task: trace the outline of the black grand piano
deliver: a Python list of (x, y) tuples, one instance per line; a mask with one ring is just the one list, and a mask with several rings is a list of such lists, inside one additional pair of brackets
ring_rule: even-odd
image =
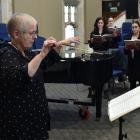
[[(96, 118), (100, 118), (101, 117), (102, 101), (102, 91), (104, 83), (108, 82), (109, 80), (112, 76), (112, 57), (111, 55), (94, 53), (90, 55), (90, 59), (84, 59), (79, 57), (73, 58), (62, 58), (58, 61), (52, 65), (47, 67), (47, 68), (44, 74), (45, 83), (81, 83), (94, 87), (95, 91), (96, 99)], [(94, 100), (90, 100), (92, 101), (89, 103), (85, 103), (78, 101), (74, 101), (74, 104), (89, 105), (94, 105)], [(48, 99), (48, 101), (53, 102), (66, 103), (67, 101), (68, 100), (56, 99)]]

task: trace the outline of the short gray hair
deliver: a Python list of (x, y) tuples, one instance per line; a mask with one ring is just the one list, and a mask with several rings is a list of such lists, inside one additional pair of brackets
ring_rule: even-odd
[(23, 32), (28, 30), (28, 26), (31, 22), (35, 21), (33, 22), (36, 22), (37, 25), (37, 22), (32, 16), (25, 13), (16, 13), (13, 15), (12, 16), (9, 21), (8, 20), (7, 27), (8, 32), (12, 37), (12, 32), (16, 30), (20, 31), (24, 31)]

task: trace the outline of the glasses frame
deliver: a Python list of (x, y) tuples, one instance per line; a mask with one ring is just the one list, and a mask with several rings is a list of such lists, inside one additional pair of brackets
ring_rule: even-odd
[(38, 31), (26, 32), (28, 31), (24, 31), (21, 33), (28, 34), (32, 37), (38, 36)]

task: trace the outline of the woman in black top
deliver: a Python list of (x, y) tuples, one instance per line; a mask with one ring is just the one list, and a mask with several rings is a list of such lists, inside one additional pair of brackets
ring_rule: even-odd
[(106, 25), (105, 21), (103, 17), (98, 17), (95, 22), (94, 25), (94, 29), (90, 34), (90, 38), (89, 45), (92, 49), (93, 47), (93, 50), (98, 51), (103, 51), (108, 49), (109, 48), (109, 44), (108, 40), (105, 39), (99, 42), (98, 43), (95, 39), (94, 41), (94, 35), (101, 35), (101, 36), (105, 34), (109, 34), (109, 32)]
[[(128, 75), (130, 83), (130, 89), (132, 89), (136, 87), (136, 81), (139, 81), (139, 85), (140, 83), (140, 48), (138, 47), (140, 47), (138, 44), (135, 49), (129, 49), (125, 48), (125, 54), (129, 55), (128, 56)], [(140, 39), (140, 23), (138, 21), (134, 21), (132, 24), (132, 34), (130, 38), (127, 39), (131, 40), (135, 40)]]
[(58, 47), (64, 44), (68, 45), (79, 39), (76, 38), (72, 38), (64, 40), (58, 42), (53, 38), (49, 38), (45, 40), (43, 46), (41, 50), (37, 55), (33, 56), (29, 53), (25, 52), (32, 47), (33, 43), (37, 37), (37, 22), (34, 18), (27, 14), (20, 13), (12, 16), (7, 25), (9, 34), (11, 35), (11, 42), (3, 45), (0, 50), (0, 140), (44, 140), (48, 139), (48, 131), (50, 128), (50, 119), (48, 107), (48, 102), (45, 93), (44, 83), (43, 76), (43, 71), (45, 67), (43, 65), (43, 60), (47, 55), (49, 58), (49, 54), (54, 47)]

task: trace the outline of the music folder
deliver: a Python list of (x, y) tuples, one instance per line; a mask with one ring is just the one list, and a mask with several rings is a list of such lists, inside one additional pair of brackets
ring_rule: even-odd
[(121, 32), (121, 28), (114, 28), (116, 27), (112, 28), (114, 27), (109, 27), (108, 30), (110, 33), (114, 33), (114, 32), (118, 34), (122, 33)]
[(110, 121), (113, 121), (127, 114), (140, 107), (140, 86), (139, 86), (134, 89), (129, 91), (124, 94), (117, 97), (109, 101), (108, 106), (108, 113)]
[(112, 37), (112, 34), (111, 34), (97, 35), (93, 34), (92, 37), (93, 38), (93, 42), (98, 43), (102, 43), (102, 42), (107, 40)]
[(135, 39), (137, 40), (124, 40), (125, 44), (125, 48), (128, 49), (138, 49), (140, 46), (140, 39)]

